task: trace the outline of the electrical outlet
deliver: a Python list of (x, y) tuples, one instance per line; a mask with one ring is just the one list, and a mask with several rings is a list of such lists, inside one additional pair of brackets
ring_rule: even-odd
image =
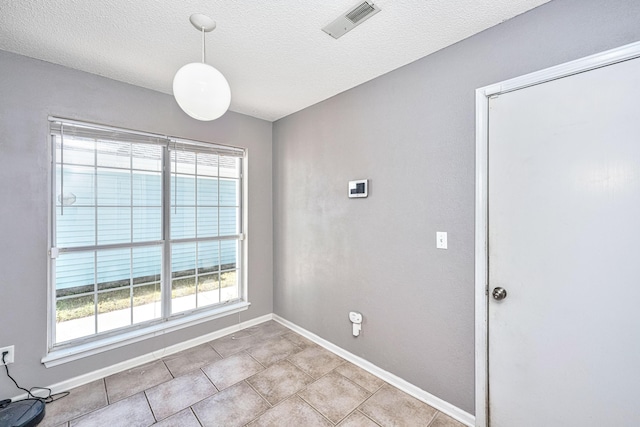
[[(14, 363), (14, 356), (15, 350), (14, 345), (6, 347), (0, 348), (0, 365), (9, 364)], [(6, 351), (7, 353), (5, 357), (4, 355), (4, 362), (6, 363), (2, 363), (2, 356)]]

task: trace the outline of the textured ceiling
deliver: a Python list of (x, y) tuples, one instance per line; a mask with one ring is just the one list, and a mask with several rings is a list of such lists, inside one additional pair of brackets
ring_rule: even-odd
[(0, 0), (0, 49), (51, 62), (170, 94), (174, 74), (183, 64), (200, 61), (201, 35), (191, 25), (187, 17), (196, 12), (207, 14), (217, 21), (217, 30), (207, 34), (207, 62), (220, 70), (228, 79), (232, 92), (231, 110), (272, 121), (314, 104), (445, 47), (550, 0), (376, 0), (382, 11), (336, 41), (320, 29), (359, 2), (355, 0), (280, 0), (227, 1), (213, 0), (55, 0)]

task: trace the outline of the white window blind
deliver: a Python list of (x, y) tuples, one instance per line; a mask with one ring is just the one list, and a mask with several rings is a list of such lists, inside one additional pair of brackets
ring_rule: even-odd
[(52, 306), (50, 347), (67, 346), (159, 323), (172, 317), (214, 308), (226, 303), (243, 299), (241, 282), (243, 275), (242, 172), (244, 149), (172, 138), (159, 135), (54, 118), (50, 118), (52, 149), (52, 246), (51, 279)]

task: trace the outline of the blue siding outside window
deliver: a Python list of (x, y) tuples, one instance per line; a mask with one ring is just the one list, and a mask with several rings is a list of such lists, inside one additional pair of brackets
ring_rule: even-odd
[[(57, 206), (57, 246), (62, 247), (78, 247), (99, 244), (156, 241), (162, 239), (161, 174), (136, 170), (130, 175), (122, 171), (98, 168), (96, 173), (93, 168), (74, 166), (65, 166), (64, 193), (73, 193), (77, 201), (71, 206), (64, 206), (64, 216)], [(216, 179), (209, 177), (197, 177), (198, 195), (198, 238), (238, 234), (238, 181), (229, 179)], [(177, 197), (179, 204), (189, 204), (193, 206), (171, 207), (171, 230), (173, 239), (196, 238), (195, 176), (178, 176)], [(58, 265), (56, 283), (57, 290), (93, 284), (93, 267), (84, 267), (86, 271), (79, 271), (71, 259)], [(235, 263), (235, 248), (225, 247), (220, 255), (222, 265)], [(111, 267), (109, 280), (122, 280), (130, 277), (128, 267), (119, 269)], [(150, 260), (147, 266), (142, 265), (138, 271), (141, 276), (155, 271), (157, 260)], [(189, 269), (188, 261), (174, 264), (173, 269)], [(220, 208), (217, 205), (218, 180), (220, 187)], [(220, 228), (218, 232), (218, 208), (220, 212)], [(119, 190), (111, 189), (107, 184), (111, 184)], [(96, 199), (96, 180), (99, 195)]]
[[(169, 149), (168, 142), (154, 141), (138, 143), (134, 135), (130, 142), (125, 131), (112, 132), (73, 124), (66, 135), (61, 124), (52, 125), (54, 195), (52, 241), (59, 254), (54, 256), (52, 276), (56, 318), (52, 345), (70, 343), (145, 322), (156, 321), (180, 312), (195, 310), (239, 298), (241, 211), (241, 159), (203, 151), (203, 145), (185, 146), (180, 150)], [(92, 137), (94, 133), (108, 138)]]

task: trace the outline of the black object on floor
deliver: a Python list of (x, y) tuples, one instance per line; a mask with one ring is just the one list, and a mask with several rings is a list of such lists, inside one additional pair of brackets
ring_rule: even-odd
[(8, 403), (5, 405), (0, 406), (0, 427), (36, 427), (45, 416), (45, 404), (43, 400), (39, 399), (25, 399), (19, 401)]

